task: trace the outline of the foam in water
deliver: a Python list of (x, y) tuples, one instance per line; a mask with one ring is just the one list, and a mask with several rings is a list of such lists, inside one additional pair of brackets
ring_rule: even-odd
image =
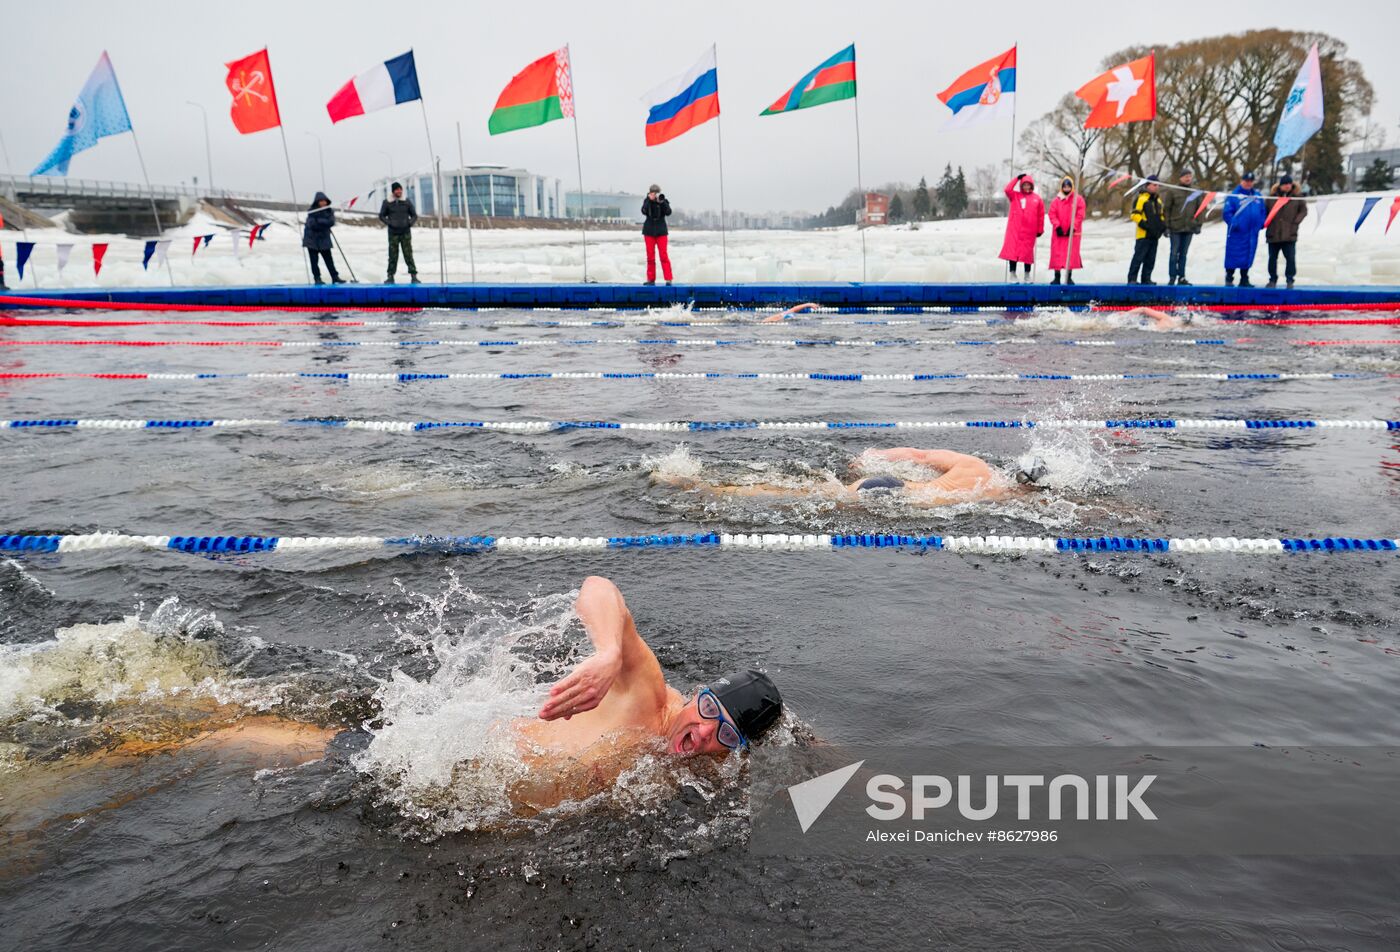
[(215, 647), (200, 637), (223, 629), (211, 614), (181, 609), (177, 598), (164, 601), (147, 620), (134, 615), (109, 623), (82, 623), (56, 631), (53, 640), (30, 644), (0, 644), (0, 723), (22, 716), (53, 711), (58, 705), (75, 702), (106, 703), (195, 691), (209, 684), (220, 670)]

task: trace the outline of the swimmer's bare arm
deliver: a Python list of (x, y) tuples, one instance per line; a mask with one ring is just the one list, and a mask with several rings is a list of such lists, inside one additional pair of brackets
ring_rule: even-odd
[(565, 718), (596, 708), (607, 696), (655, 693), (664, 698), (665, 688), (664, 677), (654, 655), (639, 635), (622, 595), (614, 582), (594, 575), (584, 581), (574, 607), (595, 646), (595, 654), (579, 663), (572, 672), (551, 687), (549, 698), (538, 713), (542, 720)]
[(898, 447), (879, 450), (869, 450), (862, 454), (864, 458), (898, 462), (909, 462), (935, 469), (949, 471), (960, 465), (964, 465), (970, 460), (982, 463), (980, 459), (965, 454), (947, 450), (904, 447)]
[(768, 323), (781, 322), (787, 318), (795, 315), (815, 308), (818, 305), (808, 302), (793, 307), (779, 313), (770, 316), (764, 319), (761, 323)]

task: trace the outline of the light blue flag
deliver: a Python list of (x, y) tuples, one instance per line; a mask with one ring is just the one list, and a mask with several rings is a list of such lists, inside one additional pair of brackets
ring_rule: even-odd
[(132, 127), (116, 77), (108, 55), (105, 50), (82, 90), (70, 109), (65, 135), (54, 149), (31, 174), (36, 175), (67, 175), (70, 161), (75, 154), (93, 147), (100, 138), (131, 131)]
[(1295, 154), (1311, 136), (1321, 129), (1324, 119), (1323, 93), (1317, 44), (1313, 44), (1292, 86), (1281, 115), (1274, 139), (1277, 150), (1277, 158), (1282, 159)]

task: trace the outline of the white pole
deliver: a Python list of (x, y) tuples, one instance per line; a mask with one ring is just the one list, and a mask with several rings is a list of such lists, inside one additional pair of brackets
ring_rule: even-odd
[[(860, 132), (858, 104), (858, 94), (852, 97), (854, 112), (856, 137), (856, 158), (859, 201), (862, 207), (866, 203), (861, 166), (861, 155)], [(862, 253), (862, 282), (868, 281), (867, 270), (866, 237), (864, 228), (860, 227), (858, 207), (857, 216), (857, 227), (861, 237)]]
[(440, 157), (435, 159), (435, 184), (436, 202), (438, 207), (440, 271), (442, 283), (446, 284), (445, 273), (445, 253), (444, 234), (442, 224), (443, 220), (442, 207), (444, 203), (444, 199), (442, 186), (441, 161)]
[(467, 191), (468, 174), (464, 156), (460, 120), (456, 124), (459, 152), (459, 162), (461, 166), (461, 188), (460, 193), (467, 230), (469, 246), (469, 256), (472, 282), (476, 282), (476, 273), (474, 257), (474, 249), (470, 203)]
[(583, 260), (583, 277), (584, 283), (588, 283), (587, 237), (586, 232), (586, 206), (581, 163), (581, 151), (577, 120), (577, 97), (572, 72), (572, 58), (570, 45), (566, 44), (566, 55), (569, 67), (569, 77), (571, 98), (573, 102), (573, 122), (576, 153), (576, 164), (579, 184), (580, 212), (580, 222), (582, 238)]
[[(301, 230), (302, 225), (298, 200), (296, 196), (296, 192), (289, 152), (285, 135), (285, 128), (279, 121), (278, 128), (284, 152), (284, 158), (289, 178), (289, 186), (291, 190), (294, 215), (298, 230)], [(308, 255), (301, 254), (308, 283), (312, 282)]]
[(214, 180), (212, 172), (212, 150), (206, 109), (202, 104), (186, 100), (186, 104), (197, 107), (201, 112), (206, 143), (206, 153), (208, 177), (208, 186), (212, 198), (214, 190)]
[[(437, 214), (440, 256), (440, 282), (446, 284), (442, 205), (439, 182), (436, 186), (438, 193), (435, 197), (435, 203)], [(437, 160), (432, 146), (429, 125), (424, 101), (421, 96), (419, 100), (424, 122), (430, 161), (429, 166), (430, 170), (435, 168)]]
[[(133, 138), (133, 142), (143, 176), (149, 195), (156, 228), (155, 237), (158, 242), (162, 233), (162, 227), (160, 223), (158, 208), (155, 201), (154, 193), (134, 129), (134, 126), (129, 125)], [(174, 286), (173, 273), (167, 256), (165, 261), (168, 277), (172, 287)]]
[[(716, 115), (719, 180), (721, 245), (722, 245), (722, 280), (727, 283), (727, 269), (726, 208), (723, 169), (722, 128), (722, 115)], [(717, 44), (715, 50), (716, 73), (717, 71)]]

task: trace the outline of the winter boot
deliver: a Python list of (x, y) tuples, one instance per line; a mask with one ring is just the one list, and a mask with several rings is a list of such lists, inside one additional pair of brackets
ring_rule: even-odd
[(391, 285), (396, 283), (396, 277), (392, 274), (387, 275), (384, 283), (387, 284), (391, 284)]
[(1066, 274), (1065, 284), (1071, 286), (1075, 284), (1072, 275), (1072, 271), (1067, 271)]
[(1248, 271), (1247, 269), (1242, 269), (1240, 275), (1239, 287), (1243, 288), (1250, 287), (1255, 287), (1250, 281)]
[(1277, 278), (1270, 278), (1265, 286), (1268, 288), (1276, 288), (1277, 284)]
[(410, 276), (410, 280), (411, 284), (420, 284), (421, 282), (417, 274), (413, 272)]
[(1235, 286), (1235, 275), (1233, 270), (1227, 270), (1225, 280), (1224, 282), (1225, 286)]
[(1049, 283), (1051, 285), (1057, 285), (1061, 284), (1061, 275), (1060, 271), (1054, 271), (1052, 279)]
[(1286, 281), (1286, 289), (1291, 290), (1293, 289), (1295, 284), (1294, 280), (1290, 279)]

